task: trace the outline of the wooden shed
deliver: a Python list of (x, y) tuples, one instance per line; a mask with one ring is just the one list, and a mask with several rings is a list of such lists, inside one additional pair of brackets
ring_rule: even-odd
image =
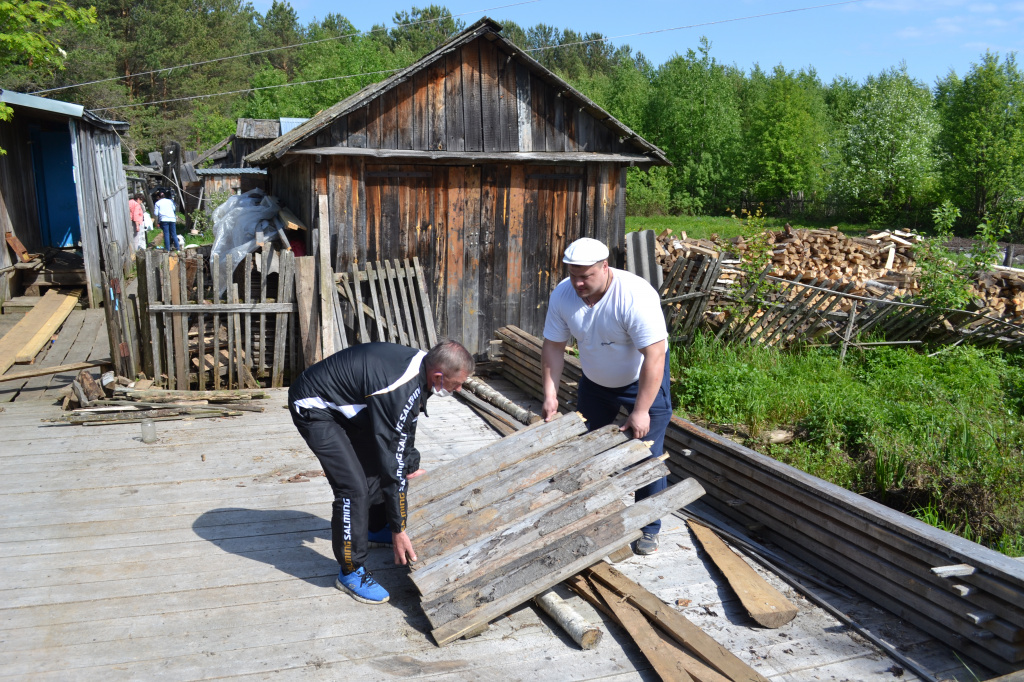
[(376, 260), (418, 257), (425, 268), (440, 334), (461, 340), (473, 351), (482, 352), (495, 329), (511, 323), (536, 334), (541, 332), (549, 293), (565, 273), (560, 258), (566, 244), (583, 235), (599, 239), (611, 248), (613, 265), (622, 264), (625, 220), (625, 173), (628, 166), (669, 165), (664, 154), (500, 35), (501, 26), (485, 17), (414, 64), (332, 106), (248, 156), (247, 162), (269, 169), (269, 188), (307, 224), (321, 225), (317, 196), (327, 194), (332, 256), (336, 272)]
[[(12, 107), (14, 114), (12, 121), (0, 122), (0, 146), (7, 151), (0, 158), (0, 230), (14, 234), (30, 252), (41, 252), (47, 247), (75, 249), (80, 245), (84, 267), (84, 282), (90, 307), (97, 307), (102, 301), (102, 272), (107, 244), (118, 243), (120, 254), (129, 254), (133, 230), (129, 219), (127, 181), (122, 162), (120, 135), (128, 130), (128, 123), (101, 119), (79, 105), (8, 91), (0, 91), (0, 101)], [(8, 275), (0, 278), (0, 299), (6, 300), (13, 295)], [(11, 255), (5, 245), (0, 251), (0, 270), (11, 265)], [(123, 257), (118, 265), (123, 272), (128, 265)]]

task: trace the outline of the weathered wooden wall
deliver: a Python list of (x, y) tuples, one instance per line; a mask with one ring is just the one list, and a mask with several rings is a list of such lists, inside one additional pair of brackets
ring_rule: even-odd
[(637, 153), (636, 147), (618, 139), (617, 135), (546, 80), (510, 55), (485, 35), (455, 49), (431, 65), (310, 137), (298, 146), (308, 148), (338, 146), (364, 148), (433, 151), (499, 152), (578, 152)]
[[(121, 278), (127, 276), (134, 253), (132, 246), (134, 236), (127, 205), (128, 197), (127, 179), (122, 163), (120, 141), (115, 132), (101, 130), (89, 124), (71, 121), (74, 161), (78, 175), (77, 190), (84, 260), (90, 287), (90, 305), (98, 305), (102, 301), (100, 272), (102, 268), (112, 275), (119, 270)], [(103, 260), (105, 246), (116, 241), (121, 255), (119, 263), (106, 264)]]
[[(624, 223), (624, 169), (618, 164), (535, 166), (519, 164), (490, 164), (467, 166), (373, 164), (359, 158), (333, 157), (311, 165), (312, 184), (304, 188), (295, 180), (306, 173), (288, 173), (273, 191), (305, 220), (310, 194), (328, 194), (334, 270), (349, 271), (352, 265), (387, 259), (418, 257), (424, 268), (440, 334), (460, 340), (476, 352), (483, 352), (495, 329), (511, 323), (538, 334), (542, 331), (549, 293), (566, 274), (561, 259), (566, 244), (582, 236), (594, 237), (611, 246), (613, 264), (621, 264)], [(319, 225), (317, 218), (310, 213), (310, 224)]]
[[(41, 251), (38, 210), (35, 199), (35, 183), (26, 117), (15, 116), (10, 122), (0, 122), (0, 146), (7, 151), (0, 159), (0, 237), (9, 232), (17, 236), (30, 252)], [(0, 276), (0, 299), (7, 300), (12, 294), (9, 282), (12, 274)], [(0, 243), (0, 268), (12, 265), (10, 253), (5, 243)]]

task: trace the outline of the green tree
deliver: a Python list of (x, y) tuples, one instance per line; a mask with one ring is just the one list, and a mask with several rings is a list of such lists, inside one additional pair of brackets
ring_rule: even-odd
[(445, 6), (433, 4), (423, 8), (413, 6), (410, 11), (396, 12), (393, 18), (394, 27), (389, 30), (380, 25), (375, 25), (372, 30), (372, 36), (386, 44), (393, 53), (405, 51), (418, 58), (428, 53), (465, 28), (465, 21), (454, 19), (450, 10)]
[[(62, 0), (47, 2), (39, 0), (20, 1), (0, 0), (0, 73), (7, 73), (6, 79), (26, 81), (37, 77), (45, 77), (65, 67), (66, 52), (60, 46), (59, 31), (63, 26), (83, 27), (96, 22), (96, 11), (94, 7), (74, 8)], [(0, 104), (0, 121), (12, 120), (13, 110), (5, 104)], [(0, 147), (0, 154), (5, 153)]]
[(1024, 97), (1024, 79), (1013, 54), (1000, 61), (998, 54), (987, 52), (962, 80), (953, 72), (938, 82), (936, 89), (936, 106), (942, 126), (936, 141), (941, 172), (942, 191), (961, 211), (967, 224), (975, 223), (988, 213), (1015, 225), (1019, 234), (1024, 216), (1024, 121), (1021, 108)]
[(772, 204), (781, 202), (792, 192), (803, 191), (808, 199), (819, 190), (821, 183), (822, 151), (827, 129), (825, 104), (820, 83), (814, 73), (786, 71), (780, 64), (768, 75), (756, 66), (747, 81), (743, 103), (743, 167), (745, 171), (745, 184), (759, 200)]
[(711, 44), (703, 37), (698, 51), (688, 50), (685, 56), (677, 55), (658, 68), (653, 80), (646, 129), (675, 165), (671, 173), (673, 210), (688, 213), (723, 210), (736, 190), (735, 168), (741, 139), (740, 112), (729, 70), (710, 56)]
[(848, 209), (875, 222), (883, 223), (916, 219), (914, 209), (924, 207), (934, 186), (934, 160), (931, 147), (938, 129), (929, 88), (910, 77), (904, 65), (869, 77), (858, 95), (859, 105), (849, 114), (849, 124), (838, 145), (838, 168), (833, 167), (832, 190), (841, 196)]
[[(257, 17), (258, 29), (256, 36), (259, 43), (266, 46), (279, 47), (294, 45), (302, 41), (304, 37), (304, 31), (299, 23), (297, 14), (293, 7), (285, 0), (274, 0), (272, 5), (262, 17)], [(293, 66), (293, 59), (294, 49), (289, 49), (268, 53), (267, 58), (273, 67), (290, 73)]]

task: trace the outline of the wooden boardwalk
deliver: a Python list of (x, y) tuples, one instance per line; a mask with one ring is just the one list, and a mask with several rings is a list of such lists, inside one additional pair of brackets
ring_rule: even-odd
[[(71, 312), (56, 335), (57, 339), (40, 351), (32, 365), (14, 365), (8, 371), (9, 375), (39, 367), (55, 367), (61, 365), (110, 358), (110, 353), (104, 311), (100, 309), (71, 310)], [(58, 398), (58, 392), (77, 376), (78, 371), (53, 375), (49, 374), (25, 380), (0, 382), (0, 404), (15, 401), (45, 401), (53, 404)], [(0, 316), (0, 336), (4, 333), (22, 317), (19, 313)], [(99, 369), (93, 368), (92, 373), (97, 376)]]
[[(160, 441), (143, 446), (135, 424), (98, 427), (48, 426), (39, 419), (58, 415), (57, 408), (35, 401), (3, 405), (0, 422), (0, 677), (11, 679), (137, 680), (230, 678), (315, 680), (403, 678), (497, 680), (649, 680), (657, 678), (631, 641), (612, 625), (598, 650), (582, 651), (527, 605), (514, 610), (479, 637), (436, 648), (406, 569), (394, 566), (389, 549), (372, 549), (368, 567), (393, 596), (384, 606), (361, 605), (332, 587), (338, 567), (331, 554), (329, 519), (331, 494), (317, 463), (289, 421), (284, 392), (275, 390), (265, 413), (247, 413), (240, 418), (158, 423)], [(767, 578), (801, 607), (796, 619), (777, 631), (753, 627), (679, 519), (666, 519), (660, 554), (626, 561), (618, 567), (671, 604), (772, 680), (893, 680), (895, 664), (772, 576)], [(455, 399), (434, 399), (416, 437), (426, 468), (465, 454), (498, 437)], [(849, 599), (844, 607), (861, 622), (882, 632), (937, 671), (955, 671), (956, 662), (927, 639), (875, 609)], [(587, 604), (572, 596), (572, 603), (591, 619), (599, 618)], [(306, 482), (286, 482), (304, 471), (314, 476)]]

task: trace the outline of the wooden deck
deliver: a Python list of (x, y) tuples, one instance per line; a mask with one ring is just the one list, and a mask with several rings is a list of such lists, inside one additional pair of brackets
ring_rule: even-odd
[[(284, 391), (274, 391), (265, 413), (248, 413), (239, 418), (158, 423), (159, 442), (143, 446), (135, 424), (100, 427), (48, 426), (39, 419), (58, 415), (57, 408), (35, 401), (3, 405), (0, 425), (0, 677), (22, 679), (135, 680), (226, 678), (318, 680), (403, 678), (497, 680), (647, 680), (658, 679), (631, 641), (613, 625), (598, 650), (582, 651), (528, 605), (496, 620), (482, 636), (436, 648), (406, 569), (394, 566), (389, 549), (372, 549), (368, 567), (393, 596), (386, 606), (361, 605), (332, 587), (338, 567), (331, 554), (329, 519), (331, 494), (323, 477), (296, 483), (285, 482), (296, 473), (320, 471), (317, 463), (289, 421)], [(754, 627), (678, 518), (666, 518), (661, 551), (652, 557), (635, 557), (617, 566), (670, 604), (679, 604), (687, 616), (767, 677), (778, 681), (914, 679), (843, 625), (802, 598), (774, 576), (766, 577), (801, 607), (796, 619), (777, 631)], [(467, 453), (498, 436), (454, 399), (432, 399), (416, 440), (426, 467)], [(948, 652), (880, 610), (848, 597), (836, 597), (839, 606), (944, 679), (971, 679)], [(571, 596), (580, 613), (599, 618), (587, 604)]]
[[(104, 311), (100, 309), (74, 309), (56, 334), (56, 340), (40, 351), (32, 365), (14, 365), (6, 373), (13, 374), (38, 367), (55, 367), (61, 365), (110, 358), (110, 353)], [(0, 382), (0, 404), (15, 401), (44, 401), (53, 404), (58, 398), (58, 392), (77, 376), (78, 371), (53, 375), (49, 374), (25, 380)], [(20, 320), (24, 313), (0, 314), (0, 335), (4, 334)], [(99, 368), (95, 368), (91, 371), (96, 375)]]

